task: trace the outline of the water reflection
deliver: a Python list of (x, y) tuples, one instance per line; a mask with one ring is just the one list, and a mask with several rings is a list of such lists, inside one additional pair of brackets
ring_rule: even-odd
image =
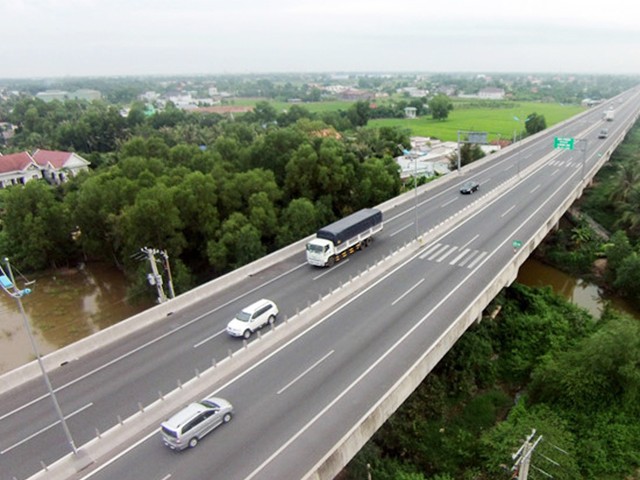
[[(30, 286), (32, 293), (22, 298), (23, 306), (33, 328), (35, 338), (42, 355), (78, 340), (142, 311), (153, 305), (148, 301), (142, 304), (132, 304), (127, 301), (125, 279), (121, 272), (109, 265), (95, 264), (80, 270), (70, 270), (36, 278), (36, 283)], [(34, 359), (33, 352), (26, 333), (23, 328), (23, 320), (15, 300), (6, 294), (0, 296), (0, 374)], [(22, 282), (16, 277), (17, 284), (21, 286)]]
[(552, 290), (561, 295), (575, 304), (587, 310), (596, 318), (600, 318), (606, 304), (610, 303), (618, 309), (640, 319), (640, 313), (627, 302), (620, 298), (608, 296), (596, 285), (583, 280), (574, 278), (563, 272), (530, 257), (520, 268), (517, 279), (518, 282), (532, 287), (551, 286)]

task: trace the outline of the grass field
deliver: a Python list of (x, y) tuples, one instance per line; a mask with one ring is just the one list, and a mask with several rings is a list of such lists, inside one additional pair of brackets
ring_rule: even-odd
[[(424, 136), (453, 141), (457, 139), (457, 130), (487, 132), (489, 140), (504, 139), (513, 139), (514, 131), (518, 134), (525, 131), (524, 120), (533, 112), (544, 116), (548, 127), (567, 119), (583, 111), (584, 107), (576, 105), (566, 105), (554, 103), (520, 102), (505, 101), (501, 102), (488, 102), (487, 107), (475, 106), (478, 102), (469, 107), (469, 101), (463, 101), (453, 100), (454, 108), (449, 114), (449, 118), (445, 122), (432, 120), (429, 116), (413, 119), (377, 119), (369, 121), (368, 127), (395, 126), (409, 129), (412, 136)], [(329, 111), (347, 110), (353, 102), (345, 101), (306, 102), (298, 104), (311, 112), (318, 113)], [(235, 98), (231, 104), (254, 106), (258, 101), (265, 100), (258, 98)], [(279, 112), (291, 107), (294, 103), (268, 101)], [(501, 108), (494, 108), (498, 103)], [(517, 117), (519, 121), (513, 118)]]
[[(455, 108), (450, 112), (447, 121), (432, 120), (430, 116), (413, 119), (388, 119), (370, 120), (368, 126), (372, 127), (391, 126), (396, 126), (409, 129), (412, 136), (421, 136), (437, 138), (446, 141), (456, 141), (458, 130), (487, 132), (490, 141), (501, 138), (512, 139), (515, 131), (519, 134), (525, 130), (524, 121), (532, 112), (545, 117), (547, 128), (583, 111), (584, 107), (573, 105), (564, 105), (548, 103), (524, 102), (517, 102), (508, 108)], [(519, 121), (513, 118), (517, 117)]]

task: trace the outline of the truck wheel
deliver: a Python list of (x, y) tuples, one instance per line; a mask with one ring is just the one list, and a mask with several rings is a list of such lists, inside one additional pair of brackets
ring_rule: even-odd
[(244, 331), (243, 336), (244, 339), (249, 339), (251, 335), (251, 330), (248, 329)]
[(330, 257), (327, 263), (328, 267), (332, 267), (335, 263), (335, 259), (332, 255), (332, 257)]

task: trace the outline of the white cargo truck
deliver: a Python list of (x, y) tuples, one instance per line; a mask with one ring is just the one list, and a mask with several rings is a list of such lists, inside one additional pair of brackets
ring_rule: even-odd
[(383, 229), (382, 211), (375, 209), (363, 209), (320, 229), (316, 234), (316, 238), (306, 244), (306, 254), (308, 263), (315, 266), (331, 266), (355, 251), (368, 246), (373, 239), (373, 235), (379, 232)]
[(603, 117), (605, 121), (614, 121), (615, 111), (614, 109), (609, 109), (604, 112), (604, 116)]

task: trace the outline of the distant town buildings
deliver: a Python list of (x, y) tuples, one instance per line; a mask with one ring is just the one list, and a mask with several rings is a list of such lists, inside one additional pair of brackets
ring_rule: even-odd
[(36, 98), (40, 99), (46, 102), (50, 102), (55, 100), (62, 101), (73, 99), (89, 101), (101, 100), (102, 96), (100, 92), (96, 90), (86, 89), (80, 89), (73, 92), (69, 92), (62, 90), (47, 90), (36, 94)]
[(487, 88), (480, 89), (478, 93), (478, 97), (484, 99), (501, 100), (505, 98), (505, 90), (501, 88), (489, 87), (485, 87)]

